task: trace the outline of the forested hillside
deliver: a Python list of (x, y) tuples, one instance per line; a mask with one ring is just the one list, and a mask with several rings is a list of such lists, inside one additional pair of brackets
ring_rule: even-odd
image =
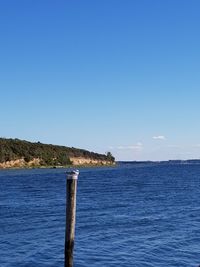
[(99, 161), (106, 161), (114, 164), (114, 157), (109, 152), (105, 155), (87, 151), (87, 150), (68, 147), (48, 144), (44, 144), (39, 142), (33, 143), (27, 141), (16, 139), (10, 139), (0, 138), (0, 163), (3, 163), (16, 160), (23, 159), (23, 163), (28, 163), (37, 159), (37, 163), (38, 161), (41, 166), (59, 166), (69, 165), (73, 163), (71, 158), (81, 158), (94, 160)]

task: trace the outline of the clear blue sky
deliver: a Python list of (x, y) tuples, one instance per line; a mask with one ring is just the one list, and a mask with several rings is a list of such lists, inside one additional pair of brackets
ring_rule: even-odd
[(75, 1), (53, 0), (8, 0), (0, 2), (0, 88), (1, 96), (0, 111), (1, 117), (0, 136), (83, 148), (102, 153), (110, 150), (118, 160), (152, 160), (200, 158), (200, 110), (199, 106), (200, 98), (200, 0), (170, 0), (166, 1), (154, 0), (79, 0)]

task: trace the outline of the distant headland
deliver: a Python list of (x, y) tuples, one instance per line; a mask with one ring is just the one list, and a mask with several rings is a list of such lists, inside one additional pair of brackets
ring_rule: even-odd
[(49, 144), (44, 144), (40, 142), (33, 143), (28, 141), (18, 139), (14, 139), (0, 138), (0, 169), (11, 168), (23, 168), (46, 167), (57, 167), (72, 166), (76, 165), (81, 166), (94, 166), (115, 165), (115, 159), (110, 152), (103, 154), (96, 153), (85, 150), (72, 147), (68, 147)]
[(186, 160), (174, 160), (158, 161), (117, 161), (118, 165), (144, 165), (142, 164), (149, 165), (156, 165), (154, 164), (159, 165), (157, 164), (162, 165), (171, 165), (194, 164), (200, 164), (200, 159), (188, 159)]

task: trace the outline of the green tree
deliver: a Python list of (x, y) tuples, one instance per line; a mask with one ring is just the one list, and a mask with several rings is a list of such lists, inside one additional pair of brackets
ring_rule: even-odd
[(116, 161), (115, 160), (115, 159), (111, 152), (107, 152), (106, 155), (107, 159), (112, 162)]

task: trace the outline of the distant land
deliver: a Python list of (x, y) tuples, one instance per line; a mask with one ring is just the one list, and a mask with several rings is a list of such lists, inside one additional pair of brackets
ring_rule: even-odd
[(200, 164), (200, 159), (190, 159), (186, 160), (174, 160), (158, 161), (120, 161), (116, 162), (120, 165), (120, 164), (127, 165), (131, 165), (129, 164), (133, 165), (136, 164), (134, 165), (148, 164), (153, 165), (157, 164), (161, 165), (170, 164)]
[(115, 165), (115, 159), (109, 151), (105, 154), (100, 154), (81, 149), (70, 147), (61, 146), (49, 144), (44, 144), (40, 142), (33, 143), (28, 141), (18, 139), (14, 139), (0, 138), (0, 169), (11, 168), (22, 168), (45, 167), (59, 167), (79, 165), (80, 166), (86, 165), (88, 166), (111, 165)]

